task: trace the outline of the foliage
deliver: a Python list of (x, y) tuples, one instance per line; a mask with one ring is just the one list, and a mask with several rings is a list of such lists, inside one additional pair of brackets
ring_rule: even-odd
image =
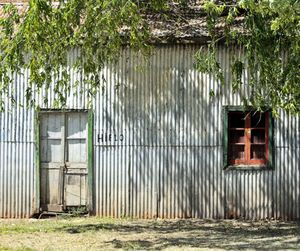
[[(28, 8), (24, 13), (20, 13), (15, 5), (9, 4), (4, 6), (5, 17), (0, 19), (0, 95), (0, 110), (4, 108), (4, 98), (12, 93), (13, 72), (22, 74), (22, 69), (30, 69), (29, 84), (26, 90), (26, 98), (31, 105), (35, 105), (35, 94), (44, 89), (54, 88), (56, 97), (54, 106), (65, 106), (67, 93), (71, 90), (69, 68), (81, 73), (84, 78), (80, 81), (89, 96), (94, 95), (102, 80), (99, 73), (105, 63), (116, 60), (126, 40), (127, 45), (138, 51), (146, 53), (150, 50), (147, 42), (149, 34), (147, 25), (142, 17), (142, 12), (166, 8), (165, 2), (158, 0), (143, 1), (139, 0), (77, 0), (59, 1), (58, 5), (48, 0), (30, 0)], [(67, 56), (75, 47), (80, 51), (75, 61), (70, 61)], [(47, 95), (44, 95), (44, 103), (48, 102)], [(9, 96), (14, 103), (14, 96)], [(73, 85), (79, 85), (78, 81)], [(54, 82), (54, 87), (50, 84)]]
[[(80, 84), (88, 96), (93, 96), (104, 81), (99, 72), (107, 62), (114, 62), (118, 57), (124, 42), (136, 51), (142, 51), (146, 56), (149, 52), (149, 29), (142, 14), (151, 11), (157, 11), (168, 8), (168, 0), (75, 0), (61, 1), (57, 4), (48, 0), (30, 0), (28, 8), (24, 13), (20, 13), (15, 5), (9, 4), (4, 6), (5, 17), (0, 19), (0, 111), (5, 107), (4, 101), (7, 96), (15, 103), (14, 93), (12, 82), (16, 74), (23, 74), (23, 69), (29, 69), (28, 85), (20, 88), (26, 88), (26, 99), (29, 104), (35, 106), (36, 93), (52, 88), (56, 97), (53, 105), (57, 107), (64, 106), (71, 87), (70, 69), (81, 74), (82, 79), (72, 83), (75, 87)], [(196, 68), (203, 72), (208, 72), (224, 83), (224, 72), (216, 57), (217, 47), (220, 41), (224, 42), (229, 46), (242, 46), (246, 52), (240, 57), (234, 58), (231, 67), (233, 91), (237, 91), (244, 85), (249, 85), (252, 91), (250, 96), (244, 101), (248, 105), (252, 105), (261, 110), (265, 107), (271, 107), (275, 113), (281, 108), (294, 113), (300, 113), (300, 66), (300, 0), (238, 0), (235, 5), (218, 4), (213, 1), (205, 1), (204, 8), (207, 14), (207, 26), (211, 41), (206, 48), (199, 51), (196, 55)], [(79, 49), (75, 61), (68, 58), (69, 53), (75, 48)], [(243, 71), (247, 71), (249, 76), (246, 82), (242, 77)], [(189, 0), (178, 0), (182, 5), (187, 5)], [(224, 26), (220, 34), (218, 27), (220, 23)], [(49, 102), (45, 94), (43, 100), (45, 104)], [(210, 96), (216, 95), (211, 91)]]
[[(245, 50), (245, 54), (240, 58), (234, 58), (231, 67), (233, 91), (237, 91), (242, 85), (249, 85), (252, 91), (249, 97), (245, 101), (247, 105), (252, 105), (261, 110), (265, 107), (271, 107), (275, 115), (277, 114), (279, 107), (289, 112), (296, 113), (300, 113), (300, 4), (300, 0), (239, 0), (236, 5), (217, 4), (212, 1), (205, 1), (204, 8), (207, 14), (207, 24), (209, 33), (212, 39), (206, 52), (199, 52), (196, 56), (196, 66), (200, 71), (210, 73), (223, 82), (223, 72), (219, 63), (216, 57), (216, 53), (219, 39), (225, 41), (228, 46), (242, 46)], [(222, 34), (217, 32), (217, 24), (223, 23), (225, 27)], [(246, 68), (249, 74), (247, 81), (243, 82), (242, 73)], [(239, 25), (237, 22), (238, 18), (243, 20)]]

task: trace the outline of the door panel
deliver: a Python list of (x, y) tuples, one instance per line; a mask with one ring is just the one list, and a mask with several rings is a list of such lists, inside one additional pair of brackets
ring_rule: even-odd
[(41, 159), (42, 163), (63, 163), (64, 156), (63, 155), (63, 150), (62, 139), (41, 139), (41, 153), (42, 157)]
[(50, 164), (44, 163), (46, 164), (42, 164), (41, 173), (41, 204), (42, 210), (47, 211), (62, 211), (63, 209), (63, 200), (62, 202), (63, 194), (63, 167), (61, 167), (55, 164)]
[(40, 114), (40, 142), (41, 148), (40, 152), (41, 166), (41, 195), (40, 202), (42, 210), (47, 211), (62, 211), (70, 206), (87, 206), (87, 113), (83, 112), (56, 112), (45, 112)]
[(81, 169), (79, 167), (75, 168), (68, 168), (66, 173), (65, 174), (65, 202), (66, 206), (72, 207), (77, 206), (85, 206), (87, 203), (87, 178), (86, 167), (85, 167)]
[(65, 205), (70, 207), (79, 206), (87, 206), (87, 139), (87, 113), (70, 113), (66, 115), (67, 126), (66, 124), (66, 161), (65, 182)]
[(43, 118), (41, 121), (41, 132), (40, 130), (41, 137), (56, 138), (61, 138), (63, 133), (61, 129), (62, 129), (64, 123), (63, 118), (63, 114), (59, 113), (52, 113), (50, 114), (43, 114), (42, 117)]
[(69, 139), (67, 140), (68, 158), (68, 162), (75, 163), (85, 163), (87, 154), (86, 153), (86, 140), (84, 139)]
[(41, 161), (41, 204), (42, 210), (49, 211), (61, 211), (63, 207), (62, 195), (63, 177), (62, 175), (64, 163), (64, 142), (63, 138), (64, 132), (64, 118), (63, 114), (55, 113), (56, 114), (43, 114), (41, 117), (40, 135), (41, 135), (40, 143), (41, 147), (40, 157)]
[(86, 139), (87, 127), (87, 113), (70, 113), (68, 114), (67, 115), (67, 138), (81, 138)]

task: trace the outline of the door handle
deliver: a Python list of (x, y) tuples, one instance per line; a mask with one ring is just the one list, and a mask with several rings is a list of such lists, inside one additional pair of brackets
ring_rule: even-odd
[(67, 172), (68, 170), (66, 163), (64, 163), (64, 171)]
[(65, 164), (61, 166), (60, 165), (60, 169), (64, 172), (66, 172), (68, 169), (66, 164)]

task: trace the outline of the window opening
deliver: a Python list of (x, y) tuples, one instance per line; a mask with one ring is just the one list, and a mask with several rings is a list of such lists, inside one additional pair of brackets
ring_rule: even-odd
[(269, 155), (269, 151), (268, 142), (269, 134), (268, 130), (269, 126), (269, 112), (262, 113), (258, 112), (252, 112), (230, 111), (228, 114), (228, 160), (230, 165), (266, 165), (268, 161)]

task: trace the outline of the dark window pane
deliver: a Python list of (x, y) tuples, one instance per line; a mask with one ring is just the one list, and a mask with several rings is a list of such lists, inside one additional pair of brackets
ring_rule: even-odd
[(244, 145), (230, 145), (229, 150), (229, 158), (230, 160), (239, 159), (244, 159), (245, 157), (244, 149)]
[(265, 159), (265, 145), (252, 145), (251, 148), (251, 153), (250, 158), (253, 159)]
[(261, 130), (257, 129), (259, 130), (252, 130), (251, 133), (251, 143), (265, 143), (265, 130)]
[(245, 143), (244, 130), (230, 130), (229, 142), (232, 143)]
[(253, 128), (260, 127), (264, 128), (265, 126), (265, 113), (254, 112), (253, 114), (252, 112), (251, 121), (251, 127)]
[(244, 113), (240, 112), (233, 112), (229, 114), (229, 127), (232, 128), (245, 128), (245, 121), (246, 115)]

